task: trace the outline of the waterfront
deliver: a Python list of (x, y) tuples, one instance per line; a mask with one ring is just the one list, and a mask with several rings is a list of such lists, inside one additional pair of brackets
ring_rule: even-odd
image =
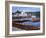
[(12, 23), (13, 31), (15, 31), (18, 30), (16, 31), (23, 30), (40, 30), (40, 8), (32, 7), (12, 7)]

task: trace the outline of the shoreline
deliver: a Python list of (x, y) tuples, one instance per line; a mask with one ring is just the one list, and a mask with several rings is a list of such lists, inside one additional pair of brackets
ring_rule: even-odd
[(28, 25), (16, 24), (14, 21), (12, 24), (13, 27), (16, 27), (23, 30), (40, 30), (40, 27), (36, 27), (31, 25), (30, 26)]

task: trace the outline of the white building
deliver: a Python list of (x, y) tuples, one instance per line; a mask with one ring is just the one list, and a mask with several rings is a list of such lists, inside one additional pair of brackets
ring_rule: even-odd
[(20, 15), (19, 13), (19, 16), (27, 16), (27, 12), (26, 14), (23, 10)]
[(22, 14), (16, 13), (16, 15), (12, 15), (16, 17), (17, 16), (27, 16), (27, 12), (26, 14), (23, 10), (21, 13)]

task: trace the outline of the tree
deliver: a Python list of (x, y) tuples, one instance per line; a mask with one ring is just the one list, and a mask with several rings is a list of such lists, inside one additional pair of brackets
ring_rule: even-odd
[(20, 14), (21, 13), (18, 9), (15, 13), (19, 13)]

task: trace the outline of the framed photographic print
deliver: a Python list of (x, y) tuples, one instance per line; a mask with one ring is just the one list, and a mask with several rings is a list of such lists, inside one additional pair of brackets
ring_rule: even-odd
[(45, 19), (44, 21), (45, 17), (44, 14), (45, 16), (45, 7), (44, 3), (40, 3), (30, 2), (26, 2), (12, 1), (6, 1), (5, 4), (5, 12), (6, 10), (5, 17), (6, 17), (5, 20), (5, 26), (6, 24), (5, 28), (6, 27), (5, 29), (6, 33), (5, 31), (6, 35), (5, 33), (6, 37), (9, 36), (27, 36), (40, 35), (44, 35), (45, 33), (45, 28), (44, 30), (45, 26)]

